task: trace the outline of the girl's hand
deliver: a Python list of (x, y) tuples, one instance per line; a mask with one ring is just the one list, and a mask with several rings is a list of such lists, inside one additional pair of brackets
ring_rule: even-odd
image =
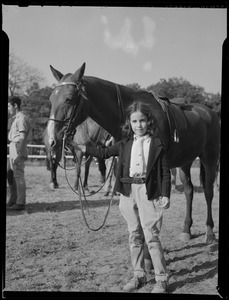
[(162, 197), (159, 201), (160, 205), (159, 203), (159, 207), (166, 209), (168, 209), (170, 206), (170, 199), (167, 197)]

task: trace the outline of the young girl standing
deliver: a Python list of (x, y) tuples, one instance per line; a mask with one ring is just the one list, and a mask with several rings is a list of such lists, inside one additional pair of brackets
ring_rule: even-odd
[(99, 148), (80, 145), (70, 142), (71, 146), (90, 155), (101, 158), (106, 159), (112, 156), (119, 156), (118, 167), (114, 191), (121, 193), (119, 207), (121, 212), (127, 223), (129, 234), (129, 243), (132, 263), (134, 271), (134, 276), (122, 289), (127, 292), (132, 292), (146, 284), (146, 276), (143, 251), (145, 241), (147, 245), (154, 268), (156, 284), (152, 293), (164, 293), (168, 292), (168, 273), (162, 247), (160, 242), (159, 235), (162, 223), (163, 209), (169, 208), (170, 204), (171, 178), (170, 170), (166, 158), (166, 153), (160, 140), (156, 135), (156, 124), (149, 104), (140, 101), (132, 103), (128, 108), (126, 122), (123, 128), (127, 137), (113, 145), (106, 148), (98, 147)]

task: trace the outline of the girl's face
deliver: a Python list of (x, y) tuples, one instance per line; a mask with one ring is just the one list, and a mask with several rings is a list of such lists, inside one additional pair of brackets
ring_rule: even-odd
[(130, 115), (130, 121), (131, 127), (134, 133), (139, 136), (142, 136), (146, 134), (148, 127), (148, 120), (147, 116), (140, 112), (141, 111), (136, 111)]

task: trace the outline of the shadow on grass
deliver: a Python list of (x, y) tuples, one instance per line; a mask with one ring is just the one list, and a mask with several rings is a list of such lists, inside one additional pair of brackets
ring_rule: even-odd
[[(180, 276), (180, 277), (189, 276), (189, 277), (183, 280), (177, 281), (173, 283), (171, 283), (169, 288), (171, 293), (175, 292), (177, 288), (180, 288), (190, 283), (195, 284), (199, 282), (206, 281), (206, 279), (209, 279), (214, 277), (218, 272), (218, 259), (215, 259), (217, 260), (202, 263), (201, 265), (195, 265), (191, 270), (187, 269), (182, 269), (172, 275), (177, 276), (175, 277)], [(202, 274), (199, 275), (195, 274), (199, 271), (207, 271)]]
[[(191, 269), (183, 268), (177, 271), (171, 269), (171, 274), (178, 279), (181, 278), (181, 280), (171, 283), (169, 287), (170, 293), (174, 293), (177, 289), (187, 285), (188, 284), (195, 284), (199, 282), (205, 281), (207, 279), (213, 278), (218, 272), (218, 258), (212, 261), (206, 261), (200, 264), (194, 265)], [(166, 250), (167, 255), (170, 251), (170, 253), (175, 252), (176, 256), (167, 260), (168, 266), (178, 261), (185, 261), (186, 259), (198, 257), (198, 255), (204, 255), (206, 252), (212, 255), (216, 252), (218, 252), (218, 240), (216, 240), (214, 244), (198, 243), (189, 245), (187, 244), (181, 247), (174, 249), (170, 250)], [(183, 253), (183, 251), (193, 249), (195, 252), (190, 253), (179, 256), (179, 252)], [(205, 234), (199, 234), (194, 236), (197, 238)], [(196, 273), (201, 272), (201, 275)]]
[[(45, 202), (40, 202), (30, 203), (26, 204), (26, 209), (23, 211), (7, 211), (7, 215), (14, 216), (12, 215), (17, 215), (27, 213), (29, 214), (41, 212), (60, 212), (68, 210), (81, 209), (80, 201), (78, 200), (75, 200), (71, 201), (62, 201), (49, 203)], [(82, 200), (83, 205), (84, 209), (89, 208), (93, 208), (109, 206), (110, 202), (110, 198), (106, 199), (96, 200), (87, 200), (85, 204), (85, 200)], [(112, 204), (113, 205), (118, 205), (119, 203), (119, 199), (113, 199)]]
[(201, 233), (193, 235), (190, 241), (191, 244), (186, 243), (181, 247), (180, 248), (168, 249), (165, 248), (164, 251), (166, 254), (172, 253), (176, 253), (180, 251), (192, 249), (196, 249), (195, 248), (199, 249), (203, 248), (208, 247), (210, 252), (213, 252), (218, 251), (218, 241), (216, 238), (215, 241), (213, 243), (209, 244), (205, 243), (206, 242), (197, 243), (193, 243), (195, 239), (201, 237), (201, 236), (205, 236), (205, 233)]

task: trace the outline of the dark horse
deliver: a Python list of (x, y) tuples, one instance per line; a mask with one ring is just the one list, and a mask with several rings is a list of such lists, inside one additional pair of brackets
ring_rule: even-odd
[[(87, 118), (83, 123), (78, 126), (75, 134), (73, 140), (77, 143), (88, 145), (93, 145), (95, 144), (100, 145), (104, 145), (104, 144), (109, 136), (109, 134), (94, 121), (90, 118)], [(58, 164), (61, 160), (62, 156), (62, 149), (60, 148), (53, 152), (49, 144), (49, 138), (48, 133), (46, 128), (43, 135), (43, 139), (45, 144), (47, 158), (46, 160), (47, 168), (51, 174), (50, 187), (54, 189), (59, 187), (57, 180), (56, 172), (57, 170)], [(88, 185), (88, 181), (89, 169), (93, 157), (85, 155), (85, 169), (83, 185), (84, 189), (89, 191)], [(105, 180), (106, 166), (104, 160), (98, 159), (98, 164), (101, 175), (101, 181), (103, 184)], [(76, 150), (74, 154), (74, 159), (77, 165), (81, 165), (83, 156), (82, 152)], [(77, 191), (78, 187), (80, 174), (81, 169), (76, 167), (75, 169), (76, 175), (75, 188)]]
[(75, 127), (84, 121), (88, 115), (118, 140), (122, 137), (120, 128), (124, 121), (125, 116), (124, 112), (127, 107), (135, 101), (143, 101), (151, 104), (156, 121), (158, 125), (158, 133), (161, 140), (168, 152), (168, 160), (171, 168), (180, 167), (180, 175), (186, 198), (186, 213), (183, 231), (180, 237), (186, 241), (191, 238), (192, 212), (193, 193), (194, 189), (191, 180), (191, 174), (190, 169), (193, 162), (198, 156), (203, 167), (203, 187), (207, 205), (207, 209), (206, 232), (205, 241), (209, 243), (216, 239), (213, 230), (214, 224), (212, 216), (213, 183), (214, 183), (220, 148), (220, 127), (217, 115), (210, 109), (204, 105), (196, 104), (173, 104), (167, 99), (162, 99), (155, 94), (142, 90), (135, 90), (128, 87), (113, 83), (109, 81), (89, 76), (84, 76), (85, 67), (85, 63), (73, 74), (68, 73), (64, 75), (50, 66), (52, 72), (58, 83), (50, 97), (52, 107), (48, 127), (50, 139), (49, 142), (52, 149), (58, 148), (62, 141), (63, 136), (67, 133), (70, 119), (71, 121), (71, 126)]

